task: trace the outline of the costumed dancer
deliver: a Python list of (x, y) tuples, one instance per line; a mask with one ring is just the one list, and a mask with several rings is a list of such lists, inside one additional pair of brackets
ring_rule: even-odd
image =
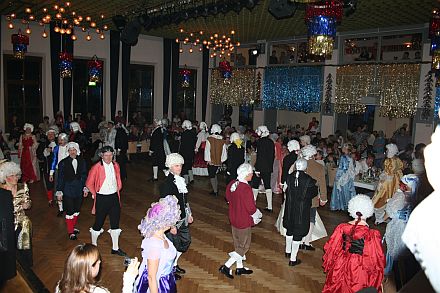
[(239, 134), (239, 133), (235, 132), (231, 134), (230, 139), (231, 143), (228, 148), (227, 151), (226, 171), (227, 175), (227, 185), (231, 181), (237, 179), (237, 169), (241, 164), (245, 162), (245, 150), (244, 143)]
[[(0, 290), (6, 282), (16, 276), (16, 246), (14, 224), (14, 213), (13, 196), (11, 191), (1, 186), (0, 191), (0, 217), (2, 225), (2, 230), (0, 240), (0, 258), (2, 261), (0, 268)], [(0, 160), (0, 182), (1, 184), (5, 183), (7, 177), (8, 177), (11, 170), (1, 166), (6, 163), (6, 160)]]
[(82, 196), (86, 197), (88, 193), (85, 183), (87, 178), (87, 169), (85, 160), (80, 156), (81, 152), (78, 144), (74, 142), (69, 142), (67, 146), (69, 156), (62, 160), (59, 164), (56, 190), (56, 197), (63, 197), (63, 202), (66, 212), (65, 219), (67, 228), (67, 232), (70, 240), (76, 240), (79, 231), (76, 227), (82, 202)]
[(382, 247), (381, 240), (381, 236), (378, 230), (370, 229), (366, 220), (373, 215), (374, 210), (372, 201), (368, 196), (359, 194), (352, 198), (348, 205), (348, 211), (351, 217), (356, 220), (338, 225), (324, 247), (323, 266), (324, 270), (327, 275), (325, 284), (322, 293), (347, 292), (357, 292), (365, 288), (374, 287), (379, 293), (382, 292), (382, 281), (384, 276), (385, 258)]
[(279, 138), (278, 134), (274, 133), (270, 135), (270, 138), (274, 141), (274, 146), (275, 154), (273, 168), (271, 176), (271, 188), (274, 194), (280, 194), (282, 193), (282, 189), (280, 187), (281, 183), (282, 169), (283, 153), (282, 144)]
[(165, 170), (165, 157), (166, 159), (164, 144), (164, 137), (162, 125), (162, 121), (158, 119), (154, 119), (153, 123), (154, 127), (151, 136), (150, 150), (149, 152), (152, 159), (153, 173), (153, 177), (150, 181), (158, 181), (158, 173), (159, 167), (161, 170)]
[(117, 132), (114, 126), (115, 126), (113, 121), (107, 121), (107, 129), (106, 136), (104, 142), (104, 146), (110, 146), (113, 148), (115, 148), (115, 141), (117, 133)]
[(182, 277), (178, 274), (184, 274), (186, 271), (178, 266), (178, 260), (182, 254), (187, 251), (191, 243), (191, 236), (189, 226), (193, 221), (192, 213), (188, 201), (188, 190), (184, 178), (180, 176), (184, 162), (183, 158), (180, 154), (172, 153), (166, 157), (166, 165), (169, 169), (169, 173), (166, 179), (160, 187), (160, 195), (162, 199), (168, 195), (174, 195), (178, 200), (180, 211), (180, 220), (174, 225), (171, 228), (166, 234), (167, 238), (172, 242), (177, 250), (177, 255), (174, 262), (174, 267), (176, 274), (176, 279), (178, 280)]
[(258, 191), (261, 180), (263, 180), (266, 196), (267, 201), (267, 205), (264, 211), (272, 212), (272, 199), (271, 178), (271, 174), (273, 170), (273, 167), (275, 155), (275, 151), (274, 142), (268, 137), (270, 133), (266, 126), (259, 126), (256, 131), (257, 135), (260, 137), (256, 143), (256, 153), (255, 172), (256, 176), (253, 177), (252, 185), (254, 197), (255, 201), (257, 201)]
[(398, 291), (413, 275), (404, 273), (400, 270), (403, 268), (408, 272), (411, 266), (408, 262), (407, 251), (406, 247), (402, 240), (402, 236), (411, 213), (411, 203), (413, 202), (412, 198), (415, 196), (419, 182), (419, 178), (414, 174), (410, 174), (402, 176), (400, 187), (393, 196), (387, 203), (386, 210), (387, 215), (391, 218), (387, 225), (385, 233), (385, 239), (387, 246), (385, 275), (391, 275), (394, 271), (394, 281)]
[(436, 225), (438, 222), (438, 211), (440, 204), (440, 174), (438, 170), (440, 163), (440, 157), (438, 151), (440, 148), (440, 126), (437, 126), (435, 131), (431, 137), (431, 143), (427, 145), (424, 151), (426, 173), (430, 184), (432, 185), (434, 191), (417, 206), (412, 212), (403, 234), (402, 239), (408, 248), (413, 254), (420, 264), (432, 286), (436, 292), (440, 292), (440, 280), (439, 276), (440, 268), (440, 256), (439, 252), (440, 242), (440, 234)]
[(356, 193), (354, 185), (354, 180), (356, 172), (355, 170), (355, 166), (350, 154), (352, 149), (352, 145), (347, 143), (343, 145), (342, 150), (343, 155), (340, 158), (334, 182), (330, 205), (330, 210), (347, 210), (348, 204), (350, 200)]
[[(287, 145), (288, 150), (290, 153), (284, 157), (283, 162), (282, 174), (281, 179), (283, 191), (286, 191), (287, 186), (286, 181), (289, 170), (294, 164), (298, 158), (298, 155), (300, 148), (299, 142), (295, 140), (290, 140)], [(282, 236), (286, 236), (286, 230), (283, 225), (283, 221), (284, 211), (285, 205), (286, 193), (284, 192), (284, 200), (281, 207), (275, 226)]]
[(128, 136), (129, 132), (126, 127), (122, 123), (118, 123), (116, 126), (115, 148), (116, 152), (116, 160), (120, 166), (121, 178), (123, 180), (127, 179), (127, 175), (126, 164), (128, 160), (127, 156), (128, 146)]
[[(58, 166), (59, 162), (60, 162), (69, 155), (67, 147), (68, 139), (68, 138), (67, 134), (63, 133), (62, 133), (58, 135), (58, 145), (56, 145), (53, 149), (53, 157), (52, 162), (49, 173), (49, 181), (54, 183), (54, 186), (56, 186), (56, 182), (58, 173)], [(63, 208), (62, 197), (56, 197), (57, 201), (58, 208), (58, 212), (57, 216), (62, 218), (63, 214)]]
[(219, 167), (221, 167), (222, 163), (226, 161), (227, 157), (227, 149), (225, 141), (220, 133), (222, 132), (221, 127), (217, 124), (213, 124), (211, 127), (211, 135), (207, 138), (205, 148), (204, 155), (204, 159), (207, 163), (208, 167), (208, 172), (212, 188), (213, 189), (210, 193), (211, 195), (218, 196), (218, 181), (217, 174)]
[(193, 166), (195, 151), (195, 146), (197, 141), (197, 137), (193, 129), (191, 121), (187, 120), (182, 122), (182, 127), (184, 130), (180, 138), (179, 154), (184, 158), (184, 164), (182, 168), (182, 174), (185, 179), (186, 184), (193, 182), (192, 166)]
[(177, 253), (176, 249), (172, 242), (163, 234), (180, 219), (180, 211), (177, 198), (172, 195), (168, 195), (157, 202), (153, 203), (148, 210), (146, 215), (142, 220), (138, 228), (144, 238), (141, 245), (142, 251), (142, 262), (139, 268), (139, 275), (135, 282), (135, 286), (136, 292), (141, 293), (149, 292), (172, 293), (177, 292), (175, 277), (173, 271), (173, 266)]
[(194, 162), (192, 170), (193, 170), (194, 175), (203, 176), (208, 176), (207, 162), (204, 159), (204, 153), (206, 142), (207, 139), (209, 135), (208, 128), (207, 124), (205, 122), (201, 122), (199, 126), (199, 132), (197, 135), (197, 140), (195, 148), (195, 155)]
[(374, 205), (375, 211), (374, 210), (375, 218), (375, 224), (379, 224), (385, 222), (385, 213), (386, 203), (388, 199), (390, 199), (399, 187), (400, 179), (403, 175), (402, 171), (403, 169), (403, 162), (396, 156), (399, 152), (397, 146), (394, 144), (386, 144), (386, 158), (384, 161), (384, 169), (379, 178), (380, 178), (378, 186), (372, 199)]
[(50, 179), (50, 172), (53, 160), (54, 160), (54, 155), (53, 151), (56, 146), (56, 137), (58, 134), (58, 126), (52, 126), (46, 133), (46, 139), (42, 142), (40, 144), (37, 150), (37, 155), (40, 160), (43, 161), (42, 166), (42, 170), (44, 173), (44, 182), (46, 190), (48, 203), (49, 207), (53, 206), (53, 195), (54, 183)]
[(113, 161), (114, 157), (114, 149), (109, 146), (104, 146), (100, 152), (101, 161), (92, 166), (87, 178), (86, 186), (92, 195), (94, 202), (92, 214), (95, 214), (95, 224), (90, 228), (92, 244), (97, 245), (97, 239), (104, 231), (102, 227), (108, 214), (110, 221), (110, 228), (107, 232), (111, 235), (112, 241), (112, 248), (111, 253), (126, 257), (126, 253), (119, 248), (119, 237), (122, 231), (119, 226), (120, 216), (121, 212), (120, 193), (122, 186), (119, 164)]
[(20, 167), (22, 171), (22, 182), (28, 183), (26, 182), (32, 183), (39, 180), (39, 169), (36, 151), (38, 147), (38, 143), (36, 137), (31, 133), (34, 131), (34, 127), (31, 123), (26, 123), (22, 129), (26, 132), (20, 136), (18, 150), (18, 155), (20, 159)]
[(20, 184), (18, 182), (21, 176), (21, 170), (18, 164), (11, 162), (6, 162), (0, 165), (0, 188), (6, 189), (12, 193), (14, 213), (15, 240), (13, 242), (18, 250), (18, 254), (24, 262), (24, 264), (30, 267), (33, 265), (32, 248), (32, 222), (26, 214), (25, 211), (31, 208), (31, 200), (29, 194), (29, 189), (26, 183)]
[(301, 147), (304, 147), (311, 144), (311, 139), (309, 135), (304, 135), (300, 137), (299, 136)]
[(78, 143), (79, 146), (81, 151), (84, 152), (86, 148), (86, 146), (88, 142), (87, 138), (83, 132), (79, 123), (75, 122), (71, 122), (70, 125), (70, 129), (71, 131), (69, 137), (69, 141)]
[(305, 173), (308, 164), (306, 160), (301, 158), (295, 162), (295, 172), (288, 175), (286, 181), (287, 185), (283, 225), (286, 230), (286, 242), (285, 257), (290, 258), (289, 262), (289, 266), (295, 266), (301, 263), (297, 256), (301, 241), (308, 233), (310, 229), (310, 214), (312, 203), (312, 199), (317, 196), (318, 191), (317, 182), (309, 175)]
[(237, 180), (234, 180), (229, 183), (226, 188), (226, 199), (229, 204), (229, 218), (231, 226), (233, 242), (235, 251), (229, 253), (230, 258), (218, 270), (229, 278), (233, 279), (232, 271), (230, 268), (235, 262), (236, 265), (235, 275), (251, 274), (254, 272), (248, 268), (243, 266), (243, 260), (246, 260), (245, 255), (250, 248), (251, 240), (251, 227), (260, 222), (262, 216), (261, 212), (257, 209), (253, 196), (252, 188), (249, 186), (248, 182), (252, 180), (253, 174), (253, 170), (250, 164), (244, 163), (239, 166), (237, 170)]

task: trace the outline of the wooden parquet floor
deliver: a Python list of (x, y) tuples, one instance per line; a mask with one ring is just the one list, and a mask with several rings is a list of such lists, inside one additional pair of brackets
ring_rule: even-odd
[[(228, 208), (223, 198), (225, 185), (221, 186), (221, 195), (216, 198), (209, 195), (210, 187), (209, 180), (205, 177), (196, 177), (195, 183), (189, 187), (189, 197), (195, 221), (191, 226), (192, 243), (188, 252), (182, 255), (179, 265), (188, 271), (178, 283), (179, 292), (304, 292), (321, 292), (325, 279), (321, 266), (325, 238), (315, 242), (316, 252), (300, 252), (299, 257), (304, 263), (294, 268), (288, 266), (288, 261), (284, 256), (284, 238), (279, 234), (274, 226), (281, 204), (281, 195), (274, 195), (274, 213), (270, 214), (265, 213), (262, 222), (253, 229), (251, 248), (247, 255), (246, 265), (254, 270), (253, 275), (236, 277), (231, 281), (217, 271), (226, 260), (229, 252), (233, 250), (230, 226), (228, 220)], [(28, 213), (33, 223), (34, 231), (33, 239), (34, 263), (33, 270), (52, 293), (61, 275), (65, 259), (73, 247), (79, 243), (90, 242), (89, 228), (94, 223), (94, 218), (91, 214), (92, 201), (90, 197), (84, 200), (78, 225), (81, 232), (77, 241), (70, 241), (67, 236), (64, 219), (56, 217), (56, 208), (48, 208), (42, 183), (36, 183), (30, 186), (33, 206)], [(120, 226), (123, 231), (120, 240), (120, 247), (132, 257), (140, 255), (141, 236), (138, 232), (137, 227), (151, 203), (158, 198), (158, 189), (161, 181), (153, 183), (148, 181), (151, 176), (151, 168), (149, 162), (141, 161), (128, 165), (128, 180), (124, 182), (124, 188), (122, 194), (122, 213)], [(122, 284), (123, 258), (110, 254), (111, 240), (109, 233), (103, 233), (97, 241), (103, 259), (101, 269), (101, 283), (112, 292), (121, 292)], [(329, 234), (333, 232), (336, 225), (349, 219), (346, 213), (330, 211), (325, 207), (318, 210)], [(262, 210), (265, 206), (265, 195), (260, 195), (256, 205)], [(109, 224), (107, 219), (103, 229), (108, 229)]]

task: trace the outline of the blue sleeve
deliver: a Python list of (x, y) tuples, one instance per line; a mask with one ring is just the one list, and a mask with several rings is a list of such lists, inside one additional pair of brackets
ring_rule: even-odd
[(64, 178), (64, 160), (59, 163), (58, 172), (58, 174), (56, 180), (57, 182), (56, 191), (64, 191), (64, 183), (65, 185)]
[(346, 170), (348, 170), (349, 166), (349, 161), (346, 155), (342, 155), (344, 156), (341, 156), (339, 164), (339, 169)]
[(58, 162), (58, 158), (59, 146), (57, 146), (59, 145), (55, 146), (53, 153), (53, 158), (50, 170), (55, 170)]

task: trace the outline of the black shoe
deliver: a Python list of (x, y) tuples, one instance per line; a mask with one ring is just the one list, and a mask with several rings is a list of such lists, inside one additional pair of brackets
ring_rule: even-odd
[(264, 211), (271, 213), (274, 211), (271, 209), (265, 208)]
[(193, 180), (188, 183), (192, 185), (193, 183), (194, 185), (194, 180)]
[(116, 254), (120, 256), (124, 256), (124, 257), (128, 255), (123, 251), (121, 249), (115, 250), (112, 249), (111, 252), (111, 254)]
[(179, 274), (175, 273), (174, 276), (176, 281), (180, 280), (182, 278)]
[(253, 273), (253, 270), (251, 270), (247, 268), (237, 268), (235, 272), (235, 275), (251, 274)]
[(177, 265), (173, 268), (175, 268), (175, 272), (179, 274), (185, 274), (186, 272), (185, 270), (181, 268)]
[(158, 178), (152, 178), (148, 181), (153, 182), (158, 181)]
[(76, 235), (80, 233), (80, 230), (75, 228), (74, 229), (73, 233)]
[(287, 253), (286, 251), (285, 256), (286, 258), (290, 258), (291, 254), (292, 253)]
[(208, 194), (211, 195), (216, 195), (217, 193), (213, 191), (212, 191)]
[(77, 235), (74, 233), (73, 233), (69, 235), (69, 239), (72, 240), (77, 240)]
[(63, 217), (63, 215), (64, 211), (59, 211), (58, 210), (57, 217)]
[(232, 274), (232, 272), (229, 268), (224, 265), (223, 265), (219, 268), (219, 272), (222, 273), (229, 278), (232, 279), (234, 278)]
[(301, 262), (302, 261), (298, 259), (295, 261), (289, 261), (289, 266), (295, 266), (300, 264)]
[(315, 249), (312, 245), (300, 244), (299, 249), (305, 250), (308, 251), (315, 251)]

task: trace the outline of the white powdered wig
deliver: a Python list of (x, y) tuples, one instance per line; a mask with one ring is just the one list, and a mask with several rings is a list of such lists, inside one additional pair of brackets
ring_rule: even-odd
[(30, 128), (32, 133), (34, 131), (34, 127), (33, 124), (27, 123), (25, 123), (23, 129), (23, 130), (27, 130), (25, 129)]
[(62, 133), (58, 135), (58, 138), (66, 142), (68, 142), (69, 138), (68, 140), (68, 135), (66, 133)]
[(75, 133), (78, 132), (82, 133), (83, 132), (80, 126), (77, 122), (71, 122), (70, 125), (71, 130), (75, 132)]
[(307, 168), (307, 164), (308, 166), (307, 160), (306, 160), (302, 158), (298, 159), (295, 163), (295, 167), (297, 171), (305, 171)]
[(184, 159), (180, 154), (176, 153), (172, 153), (168, 155), (167, 154), (165, 165), (169, 168), (174, 165), (183, 165), (184, 163)]
[(182, 128), (186, 130), (190, 130), (192, 129), (192, 125), (191, 121), (187, 120), (184, 120), (182, 124)]
[(76, 149), (77, 153), (78, 157), (79, 156), (81, 152), (80, 153), (80, 149), (78, 143), (74, 142), (69, 142), (67, 145), (67, 149), (70, 150), (71, 148)]
[(247, 163), (242, 163), (237, 169), (237, 176), (238, 180), (243, 181), (244, 181), (247, 176), (253, 172), (252, 166), (251, 165)]
[(307, 160), (311, 159), (312, 158), (317, 154), (317, 150), (315, 146), (311, 145), (305, 145), (301, 150), (302, 153), (304, 158)]
[(233, 133), (232, 133), (230, 137), (230, 141), (233, 142), (237, 140), (241, 139), (240, 134), (236, 132), (235, 132)]
[(162, 126), (162, 120), (160, 119), (155, 118), (153, 121), (153, 123), (157, 126)]
[(387, 158), (391, 158), (398, 154), (399, 152), (398, 147), (397, 149), (397, 145), (390, 143), (392, 144), (388, 144), (386, 145), (387, 153), (386, 151)]
[(351, 217), (355, 219), (359, 219), (357, 213), (361, 213), (360, 214), (361, 219), (365, 220), (373, 215), (374, 211), (374, 206), (372, 201), (369, 196), (362, 194), (358, 194), (349, 201), (348, 206), (348, 211)]
[(269, 136), (270, 133), (267, 127), (268, 126), (262, 125), (258, 127), (256, 131), (257, 135), (261, 137), (265, 137)]
[(289, 151), (289, 152), (296, 151), (300, 150), (300, 145), (298, 141), (296, 140), (290, 140), (287, 145), (287, 147)]
[(0, 163), (0, 183), (5, 183), (7, 177), (11, 176), (12, 175), (21, 175), (21, 173), (22, 173), (19, 165), (14, 162), (10, 162), (6, 161), (7, 162)]
[(54, 125), (55, 126), (50, 126), (48, 131), (46, 133), (46, 137), (50, 132), (54, 133), (55, 137), (58, 136), (59, 131), (58, 127)]
[(211, 134), (221, 134), (222, 130), (220, 126), (217, 124), (213, 124), (211, 127)]
[(206, 123), (207, 122), (202, 122), (204, 121), (200, 122), (199, 127), (200, 130), (208, 131), (208, 127)]
[(309, 145), (311, 143), (311, 139), (309, 135), (304, 135), (299, 138), (301, 143), (303, 143), (305, 145)]
[(412, 169), (415, 174), (419, 175), (424, 173), (425, 171), (424, 163), (422, 159), (414, 159), (412, 162)]

